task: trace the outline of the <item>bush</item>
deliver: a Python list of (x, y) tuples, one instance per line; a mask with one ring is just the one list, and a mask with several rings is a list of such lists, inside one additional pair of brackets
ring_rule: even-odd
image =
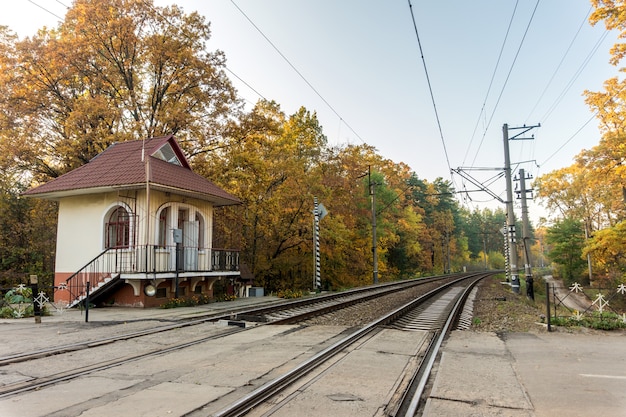
[(13, 318), (13, 309), (9, 306), (5, 306), (7, 307), (2, 307), (0, 310), (0, 318)]
[(165, 302), (166, 303), (161, 304), (160, 308), (168, 309), (169, 308), (188, 307), (207, 304), (211, 302), (211, 298), (209, 296), (202, 294), (204, 295), (194, 295), (190, 297), (182, 298), (172, 298)]
[(4, 299), (7, 303), (14, 304), (24, 303), (28, 303), (32, 302), (32, 289), (29, 287), (19, 286), (10, 290), (4, 295)]
[(581, 317), (579, 321), (576, 317), (561, 317), (551, 318), (551, 324), (566, 327), (583, 327), (601, 330), (613, 330), (626, 328), (626, 323), (621, 316), (611, 312), (603, 312), (601, 315), (598, 311), (594, 313)]
[(303, 294), (301, 290), (296, 290), (287, 289), (283, 290), (279, 290), (277, 294), (278, 297), (281, 298), (289, 299), (296, 298), (300, 298), (304, 295)]

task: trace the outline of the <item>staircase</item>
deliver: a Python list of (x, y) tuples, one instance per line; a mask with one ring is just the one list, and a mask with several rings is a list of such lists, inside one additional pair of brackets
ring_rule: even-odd
[(67, 289), (70, 293), (71, 298), (67, 308), (74, 307), (84, 302), (87, 295), (87, 286), (89, 285), (89, 292), (90, 302), (95, 301), (114, 287), (121, 282), (120, 277), (119, 266), (116, 258), (109, 255), (114, 254), (115, 249), (106, 249), (67, 279), (63, 289)]
[[(117, 284), (121, 283), (120, 274), (116, 273), (105, 277), (97, 282), (92, 288), (90, 283), (89, 298), (90, 302), (95, 302), (104, 295), (117, 286)], [(74, 307), (84, 302), (87, 296), (86, 290), (69, 303), (68, 308)]]

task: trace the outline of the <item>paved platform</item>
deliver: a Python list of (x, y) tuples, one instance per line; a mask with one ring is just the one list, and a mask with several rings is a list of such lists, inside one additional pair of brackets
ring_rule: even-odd
[[(564, 415), (575, 417), (598, 415), (605, 417), (626, 417), (626, 332), (605, 332), (567, 333), (559, 331), (552, 332), (514, 333), (499, 336), (493, 333), (455, 331), (444, 345), (441, 361), (431, 394), (425, 409), (424, 416), (516, 416), (550, 417)], [(36, 324), (34, 318), (0, 320), (0, 331), (9, 336), (0, 346), (0, 355), (12, 353), (24, 349), (23, 342), (28, 340), (30, 349), (99, 337), (105, 324), (108, 333), (135, 330), (151, 326), (152, 321), (174, 321), (214, 313), (221, 313), (283, 301), (276, 297), (267, 296), (245, 298), (193, 307), (162, 309), (93, 308), (89, 313), (89, 323), (85, 323), (85, 312), (77, 309), (42, 317), (42, 324)]]
[(555, 332), (506, 334), (500, 338), (497, 334), (462, 331), (454, 331), (445, 345), (435, 382), (424, 412), (424, 416), (506, 416), (517, 417), (525, 416), (548, 417), (557, 416), (580, 417), (599, 415), (606, 417), (626, 417), (626, 332), (603, 332), (573, 333)]
[[(128, 322), (146, 320), (176, 320), (193, 318), (199, 316), (216, 313), (223, 313), (240, 309), (285, 301), (284, 299), (273, 296), (264, 296), (262, 297), (254, 297), (238, 298), (231, 301), (217, 302), (191, 307), (185, 307), (165, 309), (157, 307), (153, 308), (98, 307), (89, 309), (88, 316), (88, 322)], [(85, 310), (77, 308), (57, 310), (53, 307), (48, 307), (50, 315), (41, 317), (42, 323), (79, 322), (85, 322), (86, 314)], [(0, 324), (34, 323), (35, 319), (31, 317), (20, 319), (0, 319)]]

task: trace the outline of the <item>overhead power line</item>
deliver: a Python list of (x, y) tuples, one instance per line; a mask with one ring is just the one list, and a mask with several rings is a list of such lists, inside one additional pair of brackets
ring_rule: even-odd
[[(30, 3), (43, 10), (53, 16), (57, 18), (61, 21), (62, 21), (65, 19), (44, 7), (40, 5), (32, 0), (28, 0)], [(68, 7), (64, 5), (66, 8)], [(61, 4), (63, 3), (58, 2)]]
[(486, 127), (482, 138), (471, 165), (474, 164), (486, 135), (486, 133), (492, 121), (509, 80), (516, 63), (525, 40), (535, 15), (540, 2), (540, 0), (537, 0), (534, 8), (522, 38), (520, 42), (516, 53), (510, 67), (503, 85)]
[(432, 87), (421, 43), (413, 10), (413, 8), (410, 0), (408, 0), (408, 3), (412, 19), (417, 40), (423, 65), (432, 103), (434, 110), (438, 128), (449, 172), (451, 173), (452, 171), (447, 150), (446, 146), (439, 116), (435, 101)]
[(559, 63), (552, 74), (544, 89), (536, 103), (533, 107), (528, 116), (525, 120), (528, 120), (543, 98), (549, 87), (552, 83), (556, 75), (560, 69), (576, 40), (582, 29), (585, 25), (590, 14), (594, 7), (590, 5), (590, 9), (582, 20), (568, 47), (562, 57)]
[(296, 73), (311, 89), (327, 106), (364, 144), (366, 143), (361, 137), (341, 116), (333, 107), (292, 63), (251, 19), (235, 2), (234, 0), (231, 0), (231, 2), (237, 9), (248, 21), (261, 35), (283, 59)]
[(590, 61), (593, 56), (597, 51), (609, 33), (607, 29), (601, 36), (581, 64), (575, 73), (547, 111), (541, 119), (545, 124), (545, 121), (557, 107), (560, 103), (566, 94), (580, 75), (584, 69)]
[[(462, 164), (465, 164), (468, 155), (480, 121), (485, 111), (486, 103), (492, 88), (493, 84), (507, 41), (517, 9), (520, 0), (517, 0), (515, 5), (508, 25), (504, 39), (502, 43), (495, 67), (494, 68), (488, 88), (484, 98), (480, 112), (469, 143)], [(485, 135), (487, 133), (483, 133), (483, 140)]]

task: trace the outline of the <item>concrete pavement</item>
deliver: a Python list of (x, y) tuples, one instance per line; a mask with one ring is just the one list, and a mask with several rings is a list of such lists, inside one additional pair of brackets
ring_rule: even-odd
[[(626, 417), (626, 332), (583, 331), (576, 333), (557, 331), (549, 333), (540, 329), (530, 333), (512, 333), (499, 336), (495, 334), (456, 330), (445, 344), (432, 391), (425, 409), (425, 416), (531, 416), (542, 417), (566, 415), (573, 417), (595, 415), (606, 417)], [(223, 312), (279, 301), (277, 297), (254, 297), (201, 306), (172, 309), (140, 309), (102, 308), (92, 309), (89, 314), (89, 323), (84, 323), (85, 312), (74, 309), (42, 318), (42, 324), (36, 324), (33, 318), (14, 320), (0, 320), (0, 330), (3, 335), (0, 355), (23, 350), (29, 350), (101, 336), (104, 324), (108, 333), (131, 331), (154, 325), (154, 321), (169, 322), (215, 312)]]
[(506, 416), (517, 417), (525, 416), (548, 417), (557, 416), (580, 417), (595, 415), (606, 417), (626, 417), (626, 332), (600, 332), (592, 331), (576, 333), (555, 332), (523, 333), (512, 333), (501, 336), (491, 333), (454, 331), (445, 345), (436, 379), (424, 412), (424, 416)]

